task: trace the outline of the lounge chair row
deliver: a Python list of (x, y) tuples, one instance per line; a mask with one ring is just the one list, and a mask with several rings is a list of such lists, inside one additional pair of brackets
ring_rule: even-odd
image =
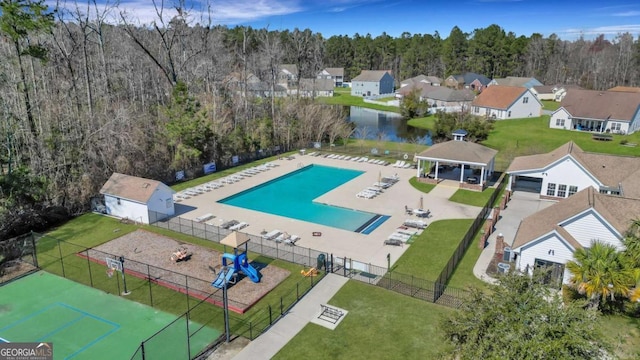
[(416, 228), (419, 229), (423, 229), (427, 227), (427, 223), (425, 221), (421, 220), (410, 219), (406, 219), (403, 224), (406, 227)]
[(291, 235), (286, 232), (281, 231), (276, 229), (263, 235), (262, 238), (266, 240), (272, 240), (277, 243), (284, 243), (288, 245), (294, 245), (301, 237), (297, 235)]
[(390, 165), (397, 168), (410, 168), (414, 166), (411, 162), (398, 160), (396, 163)]
[(350, 156), (346, 155), (332, 154), (328, 154), (324, 156), (325, 158), (342, 160), (349, 161), (359, 162), (364, 163), (368, 163), (380, 165), (385, 166), (389, 165), (389, 162), (379, 159), (370, 159), (367, 157)]
[(363, 190), (356, 194), (356, 197), (370, 199), (381, 194), (382, 193), (382, 189), (377, 187), (367, 187), (367, 188)]

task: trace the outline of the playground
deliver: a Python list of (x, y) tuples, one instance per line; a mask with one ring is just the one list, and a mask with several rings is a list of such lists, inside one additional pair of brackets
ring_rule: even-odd
[[(181, 243), (169, 237), (143, 230), (136, 230), (87, 251), (91, 260), (98, 263), (105, 264), (107, 256), (122, 256), (125, 260), (124, 266), (126, 275), (147, 278), (160, 285), (184, 292), (188, 286), (189, 294), (202, 298), (218, 291), (221, 286), (215, 287), (211, 283), (219, 282), (224, 259), (228, 266), (232, 267), (235, 259), (239, 271), (228, 272), (228, 292), (230, 309), (239, 313), (243, 313), (290, 275), (290, 271), (271, 265), (248, 261), (244, 253), (235, 256), (233, 247), (227, 245), (225, 254), (220, 252), (188, 243)], [(210, 298), (215, 304), (223, 294)], [(105, 265), (105, 272), (109, 270)]]
[[(107, 293), (43, 271), (39, 271), (0, 287), (0, 317), (3, 321), (0, 325), (0, 341), (11, 342), (53, 342), (54, 359), (130, 359), (142, 341), (160, 330), (175, 319), (174, 315)], [(150, 348), (149, 358), (187, 358), (189, 353), (196, 354), (221, 334), (219, 330), (192, 322), (189, 328), (176, 324), (162, 334), (162, 346)], [(185, 329), (189, 329), (189, 344), (186, 340)]]

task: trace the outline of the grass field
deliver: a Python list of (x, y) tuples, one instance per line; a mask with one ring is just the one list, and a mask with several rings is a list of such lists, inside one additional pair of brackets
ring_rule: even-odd
[(400, 109), (395, 106), (386, 106), (375, 104), (369, 103), (365, 103), (363, 98), (359, 96), (354, 96), (350, 95), (350, 89), (346, 89), (349, 91), (344, 91), (334, 92), (334, 97), (318, 97), (316, 101), (324, 104), (333, 105), (356, 106), (364, 107), (378, 110), (399, 113)]
[(543, 109), (551, 111), (554, 111), (560, 108), (560, 102), (558, 102), (550, 100), (543, 100), (541, 101), (543, 104)]
[(370, 285), (351, 280), (331, 299), (330, 304), (350, 311), (337, 328), (333, 331), (312, 323), (307, 324), (298, 335), (276, 354), (275, 359), (347, 359), (352, 360), (367, 359), (436, 359), (440, 352), (445, 352), (446, 348), (438, 330), (440, 319), (451, 313), (451, 309), (392, 292)]

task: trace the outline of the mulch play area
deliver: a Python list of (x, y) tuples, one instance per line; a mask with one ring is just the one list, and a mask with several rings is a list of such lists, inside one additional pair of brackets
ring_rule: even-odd
[[(105, 253), (125, 257), (125, 273), (144, 278), (150, 277), (153, 282), (184, 292), (188, 285), (189, 294), (202, 298), (217, 291), (219, 293), (211, 298), (213, 303), (220, 304), (223, 292), (210, 284), (216, 279), (221, 267), (222, 253), (214, 250), (187, 243), (182, 243), (172, 238), (144, 230), (137, 230), (89, 250), (89, 257), (96, 262), (105, 263)], [(228, 285), (229, 309), (243, 313), (291, 274), (288, 270), (251, 261), (252, 266), (257, 269), (260, 275), (260, 283), (255, 283), (242, 274), (238, 274), (237, 283)], [(172, 254), (180, 249), (185, 250), (191, 255), (187, 260), (177, 261), (172, 261)], [(232, 253), (234, 249), (228, 248), (228, 252)], [(189, 277), (186, 281), (185, 274)]]

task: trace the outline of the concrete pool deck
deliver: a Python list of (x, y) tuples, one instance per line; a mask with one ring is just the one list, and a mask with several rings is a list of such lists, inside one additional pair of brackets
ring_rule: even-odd
[[(193, 220), (205, 214), (216, 215), (208, 223), (216, 226), (233, 219), (251, 224), (240, 231), (255, 235), (276, 229), (302, 237), (296, 245), (379, 266), (387, 267), (387, 254), (390, 254), (393, 264), (409, 246), (386, 246), (382, 243), (407, 219), (417, 217), (405, 214), (405, 206), (412, 208), (419, 207), (420, 197), (423, 197), (423, 208), (431, 210), (431, 217), (425, 220), (429, 223), (439, 220), (452, 219), (475, 218), (481, 209), (476, 207), (451, 202), (447, 199), (458, 190), (458, 183), (454, 181), (444, 181), (439, 184), (428, 194), (421, 193), (410, 185), (408, 180), (416, 175), (416, 169), (403, 169), (387, 166), (304, 155), (297, 155), (291, 160), (274, 160), (275, 167), (242, 180), (176, 203), (177, 216)], [(368, 235), (275, 215), (218, 203), (219, 200), (296, 170), (311, 164), (316, 164), (365, 171), (362, 175), (318, 197), (315, 201), (337, 206), (392, 216)], [(379, 177), (392, 176), (398, 174), (400, 181), (372, 199), (358, 198), (356, 194), (378, 181)], [(313, 237), (312, 232), (321, 232), (323, 236)]]

